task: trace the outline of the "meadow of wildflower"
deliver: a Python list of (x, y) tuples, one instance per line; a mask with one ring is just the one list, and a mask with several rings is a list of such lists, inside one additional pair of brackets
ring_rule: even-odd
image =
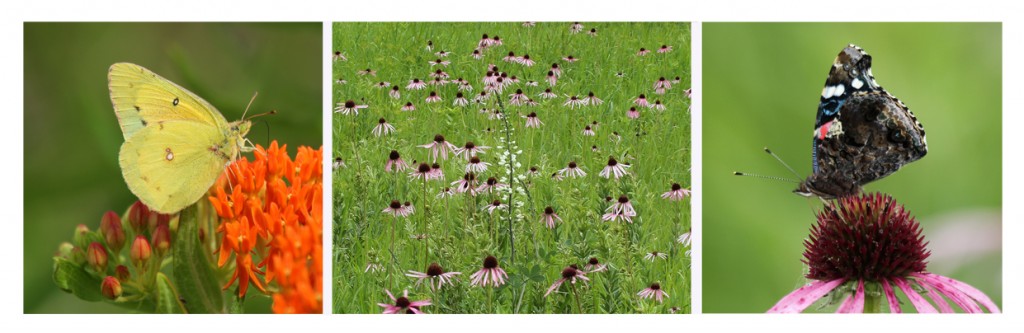
[(333, 239), (333, 313), (690, 313), (690, 90), (690, 26), (686, 23), (505, 22), (501, 23), (335, 23), (333, 30)]

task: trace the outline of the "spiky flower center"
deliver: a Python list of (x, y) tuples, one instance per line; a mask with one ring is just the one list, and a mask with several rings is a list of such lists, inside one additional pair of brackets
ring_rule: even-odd
[(432, 277), (436, 277), (442, 275), (444, 272), (441, 266), (435, 262), (429, 265), (426, 272), (428, 276)]
[(421, 163), (418, 167), (418, 172), (421, 173), (425, 173), (431, 171), (431, 166), (426, 163)]
[(588, 264), (593, 265), (598, 265), (600, 263), (598, 259), (595, 257), (591, 257), (588, 262)]
[(387, 122), (384, 118), (380, 118), (379, 120), (379, 124), (385, 124)]
[(650, 289), (656, 291), (660, 290), (661, 288), (660, 284), (658, 283), (653, 283), (650, 285)]
[(395, 305), (400, 308), (406, 308), (410, 306), (411, 305), (411, 301), (406, 297), (402, 296), (403, 297), (398, 297), (395, 302)]
[(349, 100), (345, 102), (345, 108), (354, 108), (356, 105), (354, 101), (350, 100)]
[(400, 159), (400, 155), (398, 151), (397, 153), (397, 150), (392, 150), (389, 155), (389, 159), (392, 160), (396, 160)]
[(572, 266), (564, 268), (561, 274), (561, 275), (563, 279), (569, 279), (574, 277), (578, 274), (578, 270)]
[(391, 200), (390, 207), (392, 209), (399, 209), (401, 208), (401, 204), (399, 201), (395, 200), (393, 200), (392, 202)]
[(434, 136), (434, 141), (438, 143), (444, 143), (445, 141), (445, 139), (443, 135), (438, 134)]
[(619, 163), (613, 157), (609, 157), (609, 159), (607, 165), (611, 167), (613, 167), (617, 165)]
[(681, 189), (682, 188), (680, 184), (676, 183), (673, 183), (671, 187), (672, 191), (677, 191)]
[(493, 256), (488, 256), (484, 259), (483, 263), (483, 267), (486, 269), (493, 269), (497, 267), (498, 267), (498, 260)]

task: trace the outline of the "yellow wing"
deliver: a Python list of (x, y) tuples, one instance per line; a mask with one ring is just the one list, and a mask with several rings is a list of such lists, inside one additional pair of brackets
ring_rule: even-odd
[(121, 148), (119, 157), (122, 173), (129, 188), (149, 208), (162, 213), (175, 213), (199, 200), (208, 190), (233, 157), (238, 148), (228, 141), (227, 133), (212, 125), (191, 121), (171, 120), (164, 120), (150, 123), (124, 142)]
[(108, 83), (111, 100), (125, 139), (127, 140), (150, 123), (173, 120), (184, 120), (195, 121), (226, 130), (228, 125), (223, 115), (214, 107), (206, 101), (174, 83), (138, 65), (129, 63), (115, 63), (108, 70)]

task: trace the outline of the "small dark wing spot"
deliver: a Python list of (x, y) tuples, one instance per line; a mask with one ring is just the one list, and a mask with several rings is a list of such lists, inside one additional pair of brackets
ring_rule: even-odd
[(176, 97), (172, 102), (173, 105), (176, 106), (179, 104), (179, 99)]
[(135, 110), (138, 112), (142, 111), (141, 110), (140, 107), (136, 105), (135, 107), (134, 105)]
[(143, 126), (147, 126), (148, 124), (146, 120), (143, 119), (142, 118), (141, 123)]

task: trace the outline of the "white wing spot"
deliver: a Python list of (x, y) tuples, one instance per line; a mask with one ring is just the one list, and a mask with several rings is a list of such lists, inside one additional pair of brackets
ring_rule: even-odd
[(862, 81), (859, 79), (855, 78), (851, 83), (851, 86), (855, 89), (860, 89), (863, 85), (863, 81)]
[(166, 160), (169, 161), (173, 160), (174, 156), (174, 155), (171, 149), (170, 148), (166, 148), (165, 150), (166, 154)]
[(835, 85), (835, 89), (833, 93), (834, 96), (841, 96), (844, 94), (845, 90), (845, 86), (841, 84), (836, 86)]

